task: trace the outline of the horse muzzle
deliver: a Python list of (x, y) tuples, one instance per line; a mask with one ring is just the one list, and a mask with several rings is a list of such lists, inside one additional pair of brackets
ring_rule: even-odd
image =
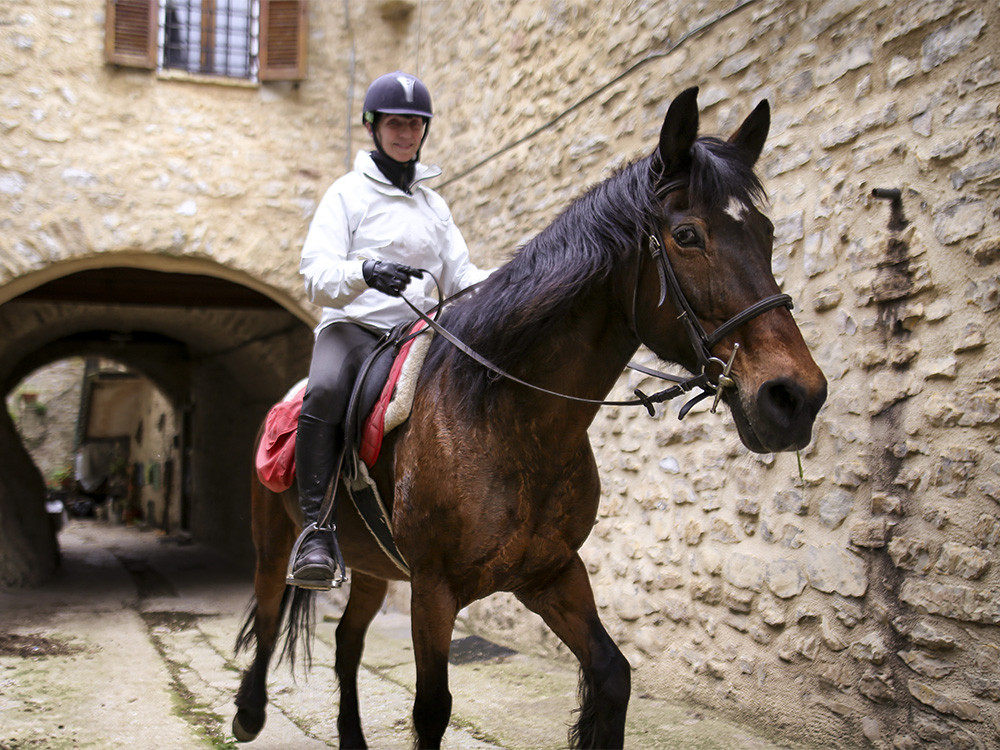
[(741, 439), (748, 449), (757, 453), (764, 453), (801, 450), (810, 442), (816, 417), (827, 397), (827, 383), (820, 374), (818, 382), (810, 387), (798, 380), (786, 376), (765, 381), (748, 400), (741, 389), (737, 398), (729, 397), (731, 410)]

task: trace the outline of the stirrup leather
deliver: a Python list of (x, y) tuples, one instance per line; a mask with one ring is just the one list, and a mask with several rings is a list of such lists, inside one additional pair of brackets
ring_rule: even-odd
[[(339, 588), (347, 581), (346, 566), (339, 545), (336, 533), (336, 526), (332, 524), (328, 527), (321, 528), (314, 522), (304, 528), (292, 548), (286, 573), (286, 584), (306, 589), (321, 590), (329, 590), (333, 588)], [(332, 579), (323, 580), (313, 579), (296, 579), (293, 574), (295, 562), (302, 544), (312, 534), (318, 532), (329, 532), (332, 543), (331, 546), (333, 561), (334, 574)]]

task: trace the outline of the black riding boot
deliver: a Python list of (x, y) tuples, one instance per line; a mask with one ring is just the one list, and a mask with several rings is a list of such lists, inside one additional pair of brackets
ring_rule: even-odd
[(339, 426), (302, 414), (299, 419), (295, 450), (296, 468), (300, 506), (303, 512), (303, 533), (298, 542), (289, 582), (305, 588), (328, 589), (333, 586), (338, 567), (331, 518), (325, 528), (316, 528), (326, 492), (336, 470), (342, 443)]

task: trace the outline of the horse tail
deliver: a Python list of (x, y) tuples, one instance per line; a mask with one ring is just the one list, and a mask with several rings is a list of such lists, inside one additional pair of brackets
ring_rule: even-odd
[(315, 591), (288, 585), (283, 596), (282, 609), (286, 610), (286, 602), (291, 601), (287, 606), (287, 622), (284, 633), (284, 642), (278, 663), (287, 658), (291, 669), (295, 668), (296, 654), (300, 647), (307, 671), (311, 666), (316, 606)]
[(597, 725), (600, 713), (595, 697), (593, 687), (585, 673), (581, 670), (578, 688), (579, 708), (574, 712), (579, 715), (576, 724), (570, 727), (568, 735), (568, 747), (573, 748), (587, 748), (596, 747), (595, 742), (597, 731)]
[(258, 609), (256, 598), (252, 596), (247, 606), (245, 619), (237, 636), (234, 652), (237, 657), (250, 649), (251, 643), (254, 636), (254, 631), (253, 627), (256, 617)]
[[(311, 668), (312, 652), (312, 639), (314, 632), (316, 602), (315, 591), (286, 585), (279, 608), (276, 630), (285, 622), (283, 634), (284, 640), (279, 657), (279, 663), (286, 659), (293, 670), (300, 650), (306, 669)], [(255, 625), (259, 608), (256, 599), (252, 597), (247, 607), (247, 613), (236, 640), (235, 651), (236, 656), (250, 649), (255, 637)]]

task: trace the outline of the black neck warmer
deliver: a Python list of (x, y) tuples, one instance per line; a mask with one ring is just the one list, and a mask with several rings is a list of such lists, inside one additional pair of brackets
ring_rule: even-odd
[(405, 163), (398, 162), (377, 149), (370, 152), (373, 160), (384, 176), (395, 186), (407, 194), (410, 194), (415, 175), (415, 168), (416, 160)]

